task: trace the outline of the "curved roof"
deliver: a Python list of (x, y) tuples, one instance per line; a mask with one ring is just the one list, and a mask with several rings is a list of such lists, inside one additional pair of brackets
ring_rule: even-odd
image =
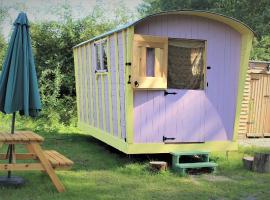
[(112, 34), (116, 32), (118, 32), (131, 26), (133, 26), (155, 16), (168, 15), (176, 14), (181, 15), (186, 15), (197, 16), (207, 18), (212, 20), (221, 22), (233, 28), (237, 31), (243, 35), (247, 34), (251, 34), (254, 35), (255, 33), (249, 26), (242, 22), (234, 18), (230, 17), (220, 14), (209, 11), (195, 10), (178, 10), (174, 11), (170, 11), (162, 12), (150, 15), (136, 21), (131, 22), (104, 33), (81, 43), (73, 47), (74, 48), (82, 45), (89, 42), (100, 39), (104, 37)]

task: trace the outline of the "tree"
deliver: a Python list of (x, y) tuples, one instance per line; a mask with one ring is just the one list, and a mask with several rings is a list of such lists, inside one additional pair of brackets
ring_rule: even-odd
[(131, 16), (130, 14), (126, 15), (122, 10), (126, 8), (117, 8), (118, 17), (111, 19), (104, 17), (105, 10), (100, 6), (95, 7), (91, 13), (84, 18), (76, 20), (72, 19), (70, 6), (65, 5), (58, 11), (61, 16), (61, 21), (44, 21), (33, 23), (31, 25), (31, 33), (37, 72), (39, 78), (40, 84), (39, 83), (43, 107), (43, 117), (47, 119), (47, 125), (51, 119), (53, 119), (68, 124), (70, 123), (70, 120), (76, 116), (75, 91), (74, 63), (73, 58), (73, 47), (79, 43), (94, 37), (114, 28), (120, 24), (127, 22)]
[[(1, 32), (0, 35), (0, 72), (2, 69), (2, 67), (5, 55), (6, 54), (7, 44)], [(0, 24), (2, 23), (7, 13), (7, 11), (5, 7), (1, 7), (0, 10)]]

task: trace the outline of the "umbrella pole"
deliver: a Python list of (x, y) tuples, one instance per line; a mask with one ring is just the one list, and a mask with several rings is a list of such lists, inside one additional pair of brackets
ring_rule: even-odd
[[(13, 159), (13, 151), (15, 151), (15, 147), (14, 144), (10, 144), (8, 148), (9, 148), (8, 153), (9, 151), (9, 164), (11, 164)], [(14, 134), (15, 130), (15, 122), (16, 112), (14, 112), (12, 116), (11, 132), (11, 134)], [(11, 171), (8, 171), (8, 178), (11, 178)]]

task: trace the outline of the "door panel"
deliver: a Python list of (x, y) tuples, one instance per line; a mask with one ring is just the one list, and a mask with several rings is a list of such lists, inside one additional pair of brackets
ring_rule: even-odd
[(248, 136), (259, 137), (268, 136), (270, 133), (270, 124), (269, 126), (270, 118), (270, 85), (269, 87), (270, 81), (270, 75), (266, 74), (251, 74), (250, 91), (251, 89), (250, 98), (249, 113), (248, 128)]

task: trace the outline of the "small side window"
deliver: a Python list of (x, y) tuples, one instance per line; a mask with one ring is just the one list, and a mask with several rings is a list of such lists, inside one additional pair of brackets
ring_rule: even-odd
[(108, 72), (107, 49), (107, 40), (103, 40), (95, 43), (95, 47), (96, 63), (96, 73)]

